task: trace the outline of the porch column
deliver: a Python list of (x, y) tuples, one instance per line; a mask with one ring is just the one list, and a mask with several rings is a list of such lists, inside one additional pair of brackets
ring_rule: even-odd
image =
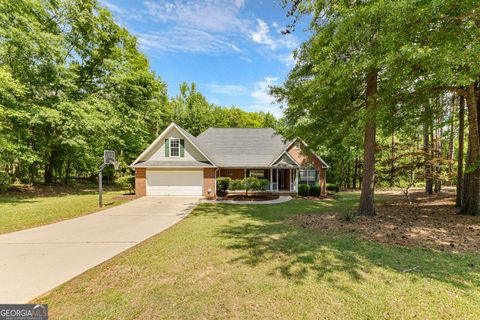
[(299, 176), (299, 170), (298, 168), (294, 170), (296, 170), (295, 180), (296, 178), (295, 185), (296, 190), (294, 191), (298, 192)]
[(292, 173), (292, 169), (290, 167), (289, 172), (289, 189), (290, 193), (292, 191), (293, 177)]

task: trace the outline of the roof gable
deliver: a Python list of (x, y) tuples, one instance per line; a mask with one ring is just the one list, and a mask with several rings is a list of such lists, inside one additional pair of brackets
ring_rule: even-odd
[[(194, 137), (185, 130), (179, 126), (174, 123), (172, 123), (161, 133), (149, 147), (145, 149), (142, 153), (130, 166), (135, 166), (141, 162), (145, 162), (149, 160), (153, 160), (158, 162), (158, 160), (183, 162), (188, 161), (204, 162), (206, 160), (213, 164), (215, 164), (209, 156), (205, 154), (204, 150), (199, 147), (195, 137)], [(172, 135), (176, 137), (183, 138), (187, 141), (185, 146), (191, 148), (191, 157), (182, 158), (173, 160), (169, 158), (163, 159), (157, 159), (159, 154), (161, 158), (163, 158), (164, 149), (164, 139), (169, 137)]]

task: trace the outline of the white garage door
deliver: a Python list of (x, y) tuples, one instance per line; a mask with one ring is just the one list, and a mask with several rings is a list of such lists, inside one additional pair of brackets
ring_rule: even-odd
[(203, 174), (203, 170), (197, 170), (170, 171), (151, 170), (146, 170), (146, 191), (147, 195), (173, 195), (196, 196), (202, 196)]

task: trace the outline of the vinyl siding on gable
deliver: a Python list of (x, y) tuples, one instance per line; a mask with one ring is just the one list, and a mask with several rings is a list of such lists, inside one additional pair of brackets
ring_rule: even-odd
[[(168, 133), (160, 144), (154, 148), (147, 154), (140, 161), (202, 161), (208, 161), (197, 149), (194, 145), (192, 145), (176, 128), (172, 128)], [(171, 138), (184, 139), (183, 157), (166, 157), (165, 140), (169, 140)]]

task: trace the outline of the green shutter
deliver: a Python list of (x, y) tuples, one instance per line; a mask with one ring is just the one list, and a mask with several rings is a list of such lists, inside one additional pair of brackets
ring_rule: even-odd
[(184, 157), (184, 139), (180, 139), (180, 157)]
[(165, 139), (165, 157), (169, 157), (169, 139)]

